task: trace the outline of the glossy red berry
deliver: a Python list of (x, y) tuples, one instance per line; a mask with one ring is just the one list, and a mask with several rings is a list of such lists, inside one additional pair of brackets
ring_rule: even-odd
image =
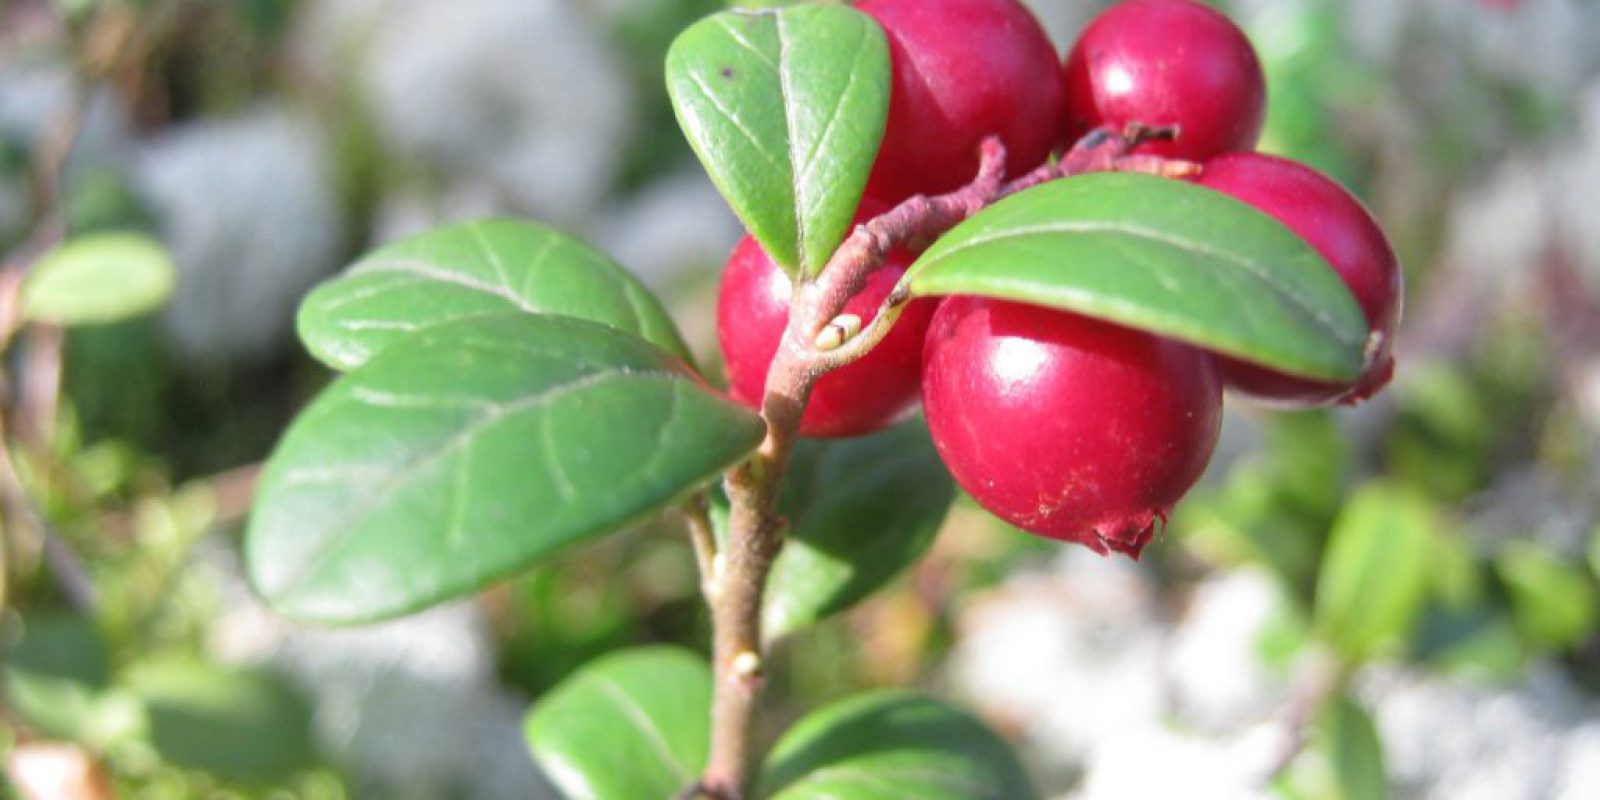
[(1199, 161), (1227, 152), (1251, 149), (1262, 131), (1266, 103), (1265, 80), (1256, 53), (1245, 35), (1223, 14), (1191, 0), (1129, 0), (1107, 10), (1090, 23), (1068, 55), (1064, 65), (1069, 111), (1069, 141), (1074, 141), (1096, 127), (1107, 125), (1120, 129), (1130, 123), (1179, 127), (1176, 141), (1145, 143), (1140, 152)]
[[(894, 422), (915, 405), (918, 396), (922, 340), (935, 304), (925, 300), (910, 303), (888, 335), (872, 351), (858, 361), (823, 376), (816, 382), (801, 424), (801, 435), (816, 437), (848, 437), (874, 432)], [(771, 363), (777, 352), (788, 323), (793, 284), (789, 277), (769, 258), (752, 237), (746, 236), (735, 248), (723, 273), (718, 303), (717, 333), (728, 371), (731, 397), (748, 406), (759, 409)], [(846, 305), (845, 312), (870, 322), (909, 264), (910, 257), (895, 251), (885, 265), (869, 276), (866, 286)]]
[(874, 18), (883, 27), (890, 45), (893, 77), (886, 131), (867, 191), (871, 195), (894, 202), (917, 193), (934, 194), (955, 190), (974, 179), (979, 161), (979, 145), (986, 136), (998, 135), (1007, 147), (1007, 174), (1018, 175), (1044, 162), (1059, 142), (1065, 118), (1065, 97), (1053, 45), (1033, 14), (1016, 0), (863, 0), (856, 7)]
[(1289, 408), (1309, 408), (1336, 402), (1354, 403), (1367, 398), (1387, 384), (1395, 369), (1391, 349), (1401, 311), (1403, 280), (1396, 256), (1377, 222), (1360, 202), (1341, 186), (1310, 167), (1286, 159), (1255, 153), (1233, 153), (1208, 162), (1198, 182), (1251, 205), (1277, 219), (1312, 245), (1344, 280), (1379, 340), (1365, 374), (1352, 384), (1335, 384), (1295, 378), (1237, 360), (1223, 359), (1222, 370), (1227, 387), (1266, 403)]
[(1137, 558), (1156, 526), (1202, 474), (1214, 448), (1220, 427), (1221, 389), (1212, 358), (1205, 352), (1167, 339), (1062, 311), (984, 298), (952, 297), (943, 302), (930, 325), (924, 356), (923, 402), (935, 445), (959, 484), (983, 507), (1020, 528), (1051, 538), (1082, 543), (1103, 554), (1112, 549)]

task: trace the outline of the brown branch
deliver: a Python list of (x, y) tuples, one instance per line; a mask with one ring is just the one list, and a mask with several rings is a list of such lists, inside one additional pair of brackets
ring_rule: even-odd
[(853, 230), (814, 279), (800, 284), (792, 302), (790, 321), (769, 371), (762, 411), (768, 434), (753, 457), (724, 476), (731, 507), (727, 544), (705, 593), (712, 612), (714, 685), (711, 754), (701, 781), (685, 790), (685, 797), (706, 796), (720, 800), (743, 800), (748, 781), (753, 723), (765, 671), (760, 624), (764, 585), (782, 545), (784, 522), (777, 514), (777, 501), (810, 391), (819, 377), (862, 356), (885, 337), (911, 295), (904, 281), (888, 297), (873, 320), (851, 337), (852, 326), (837, 322), (846, 305), (894, 249), (928, 243), (1000, 198), (1055, 178), (1099, 170), (1135, 170), (1167, 175), (1191, 175), (1199, 168), (1187, 163), (1130, 155), (1133, 146), (1171, 132), (1132, 126), (1123, 132), (1095, 131), (1058, 162), (1046, 165), (1008, 184), (1004, 178), (1005, 149), (997, 137), (982, 142), (979, 172), (973, 181), (957, 191), (933, 197), (915, 196)]

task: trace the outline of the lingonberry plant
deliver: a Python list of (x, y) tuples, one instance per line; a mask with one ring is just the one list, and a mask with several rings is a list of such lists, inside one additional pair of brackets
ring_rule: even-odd
[[(248, 570), (259, 593), (284, 615), (327, 623), (375, 621), (469, 594), (563, 548), (594, 539), (667, 508), (684, 516), (714, 627), (710, 658), (661, 647), (615, 654), (586, 667), (536, 704), (527, 721), (528, 746), (572, 798), (883, 798), (1031, 797), (1016, 757), (976, 719), (934, 699), (900, 691), (866, 695), (802, 719), (762, 758), (751, 738), (771, 640), (857, 603), (923, 553), (955, 492), (932, 452), (977, 502), (1025, 531), (1137, 557), (1206, 466), (1217, 436), (1223, 371), (1340, 388), (1304, 401), (1364, 398), (1387, 377), (1400, 280), (1382, 237), (1356, 202), (1310, 171), (1261, 156), (1217, 156), (1252, 145), (1261, 123), (1262, 84), (1250, 45), (1226, 19), (1189, 1), (1133, 0), (1092, 23), (1063, 69), (1039, 25), (1016, 0), (868, 0), (717, 13), (683, 31), (667, 56), (667, 85), (687, 139), (748, 231), (724, 272), (718, 329), (733, 389), (726, 395), (703, 378), (665, 309), (638, 283), (593, 248), (541, 225), (503, 220), (453, 225), (381, 248), (313, 292), (301, 307), (300, 334), (312, 352), (342, 374), (297, 420), (269, 461), (247, 539)], [(916, 421), (875, 433), (913, 405), (920, 385), (932, 442)]]
[[(936, 300), (914, 300), (884, 340), (859, 360), (817, 379), (798, 428), (800, 435), (818, 437), (860, 436), (886, 427), (913, 409), (919, 396), (923, 340)], [(718, 300), (718, 335), (730, 385), (730, 396), (748, 407), (760, 409), (767, 378), (788, 324), (794, 284), (790, 277), (748, 235), (736, 246), (723, 272)], [(835, 332), (841, 339), (858, 331), (863, 319), (869, 319), (902, 278), (911, 258), (903, 250), (891, 253), (882, 265), (868, 274), (860, 291), (847, 302)]]

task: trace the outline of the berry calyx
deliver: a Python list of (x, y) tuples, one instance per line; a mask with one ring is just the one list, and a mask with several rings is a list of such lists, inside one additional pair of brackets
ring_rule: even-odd
[(890, 46), (892, 73), (890, 106), (883, 140), (866, 193), (893, 203), (915, 194), (940, 194), (964, 186), (978, 170), (980, 142), (988, 135), (998, 135), (1007, 149), (1007, 175), (1018, 176), (1044, 162), (1059, 142), (1065, 118), (1065, 96), (1054, 47), (1033, 14), (1017, 0), (863, 0), (856, 7), (876, 20), (884, 30)]
[(1225, 15), (1191, 0), (1129, 0), (1104, 11), (1086, 28), (1064, 61), (1069, 119), (1067, 132), (1072, 142), (1101, 125), (1119, 130), (1131, 123), (1178, 128), (1177, 137), (1170, 141), (1152, 141), (1141, 146), (1139, 152), (1171, 158), (1203, 160), (1228, 152), (1252, 148), (1264, 124), (1266, 99), (1265, 80), (1257, 55), (1246, 36)]
[[(909, 303), (891, 330), (866, 356), (817, 379), (801, 422), (800, 435), (814, 437), (844, 437), (868, 434), (892, 424), (915, 405), (919, 389), (922, 340), (935, 303), (925, 300)], [(751, 236), (745, 236), (732, 252), (722, 277), (717, 310), (717, 331), (730, 382), (730, 395), (738, 402), (759, 410), (770, 368), (789, 321), (793, 283)], [(911, 261), (909, 255), (895, 250), (884, 265), (868, 276), (865, 286), (846, 305), (844, 312), (870, 322)]]
[(1137, 558), (1174, 505), (1202, 475), (1220, 430), (1221, 386), (1210, 354), (1177, 342), (1094, 319), (1047, 308), (979, 297), (950, 297), (942, 303), (930, 326), (924, 353), (923, 402), (935, 446), (959, 484), (984, 508), (1022, 529), (1051, 538), (1081, 543), (1103, 554), (1113, 550)]
[(1238, 360), (1222, 359), (1224, 383), (1235, 391), (1264, 403), (1287, 408), (1310, 408), (1337, 402), (1353, 404), (1369, 397), (1388, 383), (1395, 369), (1391, 350), (1402, 306), (1403, 278), (1396, 256), (1379, 225), (1362, 203), (1337, 183), (1308, 166), (1286, 159), (1257, 153), (1235, 153), (1207, 162), (1198, 183), (1238, 199), (1274, 217), (1309, 243), (1344, 280), (1364, 314), (1376, 344), (1363, 374), (1351, 384), (1337, 384), (1293, 377)]

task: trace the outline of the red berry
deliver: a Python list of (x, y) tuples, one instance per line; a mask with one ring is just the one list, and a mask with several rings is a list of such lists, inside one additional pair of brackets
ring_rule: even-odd
[(977, 172), (979, 144), (988, 135), (998, 135), (1007, 147), (1007, 174), (1019, 175), (1042, 163), (1057, 145), (1065, 117), (1065, 97), (1053, 44), (1030, 11), (1016, 0), (863, 0), (856, 7), (874, 18), (884, 28), (891, 50), (893, 79), (886, 130), (867, 193), (893, 202), (918, 193), (931, 195), (951, 191), (971, 182)]
[(978, 297), (953, 297), (943, 301), (930, 326), (924, 355), (923, 402), (935, 445), (959, 484), (982, 506), (1016, 526), (1047, 537), (1081, 543), (1101, 553), (1113, 550), (1137, 557), (1153, 535), (1156, 520), (1163, 519), (1205, 470), (1220, 431), (1221, 389), (1211, 356), (1187, 345), (1093, 319), (1046, 308)]
[(1225, 382), (1230, 388), (1259, 400), (1287, 408), (1308, 408), (1337, 402), (1354, 403), (1368, 398), (1389, 383), (1394, 367), (1391, 349), (1402, 306), (1403, 280), (1396, 256), (1378, 224), (1360, 201), (1335, 182), (1310, 167), (1285, 159), (1256, 153), (1236, 153), (1208, 161), (1198, 182), (1257, 208), (1278, 220), (1312, 245), (1344, 280), (1363, 312), (1371, 330), (1379, 334), (1378, 348), (1365, 373), (1352, 384), (1336, 384), (1296, 378), (1240, 361), (1225, 358), (1221, 366)]
[(1068, 136), (1071, 142), (1103, 124), (1119, 129), (1130, 123), (1179, 127), (1176, 141), (1145, 143), (1140, 152), (1199, 161), (1230, 151), (1251, 149), (1260, 134), (1265, 116), (1265, 80), (1256, 54), (1246, 36), (1223, 14), (1189, 0), (1128, 0), (1102, 13), (1086, 28), (1064, 62), (1069, 112)]
[[(870, 433), (894, 422), (914, 405), (918, 396), (922, 340), (935, 303), (924, 299), (910, 303), (902, 312), (894, 328), (872, 351), (858, 361), (821, 377), (815, 385), (801, 423), (800, 434), (815, 437), (845, 437)], [(745, 236), (735, 248), (723, 273), (718, 303), (718, 336), (730, 380), (732, 398), (753, 408), (760, 408), (769, 371), (788, 323), (793, 284), (787, 275), (769, 258), (752, 237)], [(864, 288), (846, 304), (845, 312), (870, 322), (909, 264), (909, 255), (895, 251), (885, 265), (870, 275)]]

